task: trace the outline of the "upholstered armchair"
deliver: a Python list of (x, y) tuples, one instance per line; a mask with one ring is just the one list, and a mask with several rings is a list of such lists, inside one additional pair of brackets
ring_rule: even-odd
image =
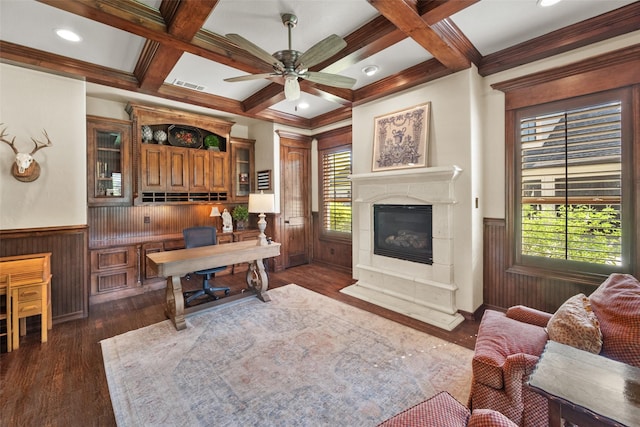
[(548, 425), (548, 405), (546, 399), (529, 389), (526, 384), (548, 339), (550, 339), (632, 365), (640, 367), (640, 282), (633, 276), (626, 274), (611, 274), (589, 297), (579, 294), (569, 299), (553, 315), (523, 306), (511, 307), (506, 313), (490, 310), (486, 311), (480, 324), (472, 366), (473, 376), (469, 404), (470, 409), (485, 408), (499, 411), (520, 426), (535, 427)]
[(545, 398), (528, 389), (525, 384), (546, 344), (548, 336), (544, 328), (552, 315), (523, 306), (516, 306), (509, 309), (506, 314), (491, 310), (486, 310), (480, 325), (472, 364), (473, 378), (469, 404), (470, 408), (488, 408), (499, 411), (518, 425), (535, 426), (546, 426), (548, 422), (547, 416), (548, 406)]

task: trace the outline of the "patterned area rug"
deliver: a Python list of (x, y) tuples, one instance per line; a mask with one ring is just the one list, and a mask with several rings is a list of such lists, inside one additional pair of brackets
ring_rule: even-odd
[(264, 303), (255, 298), (248, 298), (191, 316), (187, 320), (187, 330), (176, 331), (169, 320), (102, 341), (103, 358), (114, 412), (119, 426), (372, 426), (444, 389), (463, 403), (467, 401), (470, 385), (472, 351), (292, 284), (268, 291), (273, 301)]

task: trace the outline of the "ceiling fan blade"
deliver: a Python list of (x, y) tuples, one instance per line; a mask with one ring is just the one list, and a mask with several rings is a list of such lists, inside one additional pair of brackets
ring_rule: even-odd
[(335, 74), (309, 71), (299, 76), (309, 81), (320, 84), (330, 86), (351, 89), (356, 82), (356, 79), (353, 78)]
[(299, 57), (295, 64), (295, 69), (307, 69), (331, 57), (347, 46), (347, 43), (340, 37), (334, 34), (333, 34), (317, 43)]
[(238, 34), (226, 34), (225, 37), (238, 46), (262, 61), (267, 63), (277, 69), (280, 70), (284, 69), (284, 64), (280, 61), (275, 58), (269, 53)]
[(261, 79), (267, 79), (278, 75), (274, 73), (265, 73), (261, 74), (247, 75), (229, 78), (224, 79), (224, 81), (229, 82), (234, 82), (245, 81)]

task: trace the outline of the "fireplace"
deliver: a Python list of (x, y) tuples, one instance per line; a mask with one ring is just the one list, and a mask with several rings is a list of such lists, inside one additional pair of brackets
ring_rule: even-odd
[(430, 265), (433, 263), (432, 240), (432, 205), (408, 205), (374, 204), (374, 254)]
[(454, 266), (457, 258), (454, 254), (454, 213), (456, 202), (454, 182), (462, 170), (456, 166), (444, 166), (358, 174), (351, 175), (354, 207), (352, 220), (354, 277), (358, 282), (341, 290), (341, 292), (448, 330), (455, 328), (463, 319), (456, 306), (456, 293), (458, 289), (454, 276)]

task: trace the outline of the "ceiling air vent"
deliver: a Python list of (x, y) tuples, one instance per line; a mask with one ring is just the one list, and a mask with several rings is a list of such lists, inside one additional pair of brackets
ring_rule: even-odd
[(172, 83), (174, 85), (183, 87), (194, 90), (200, 91), (204, 91), (207, 87), (203, 86), (193, 83), (177, 79), (174, 79)]

